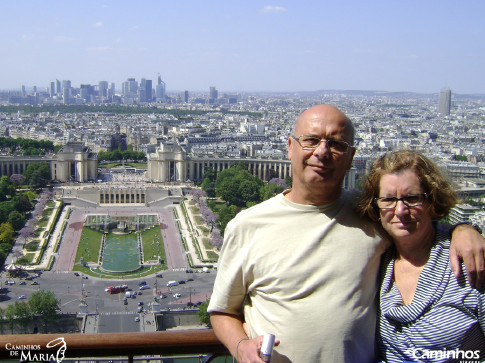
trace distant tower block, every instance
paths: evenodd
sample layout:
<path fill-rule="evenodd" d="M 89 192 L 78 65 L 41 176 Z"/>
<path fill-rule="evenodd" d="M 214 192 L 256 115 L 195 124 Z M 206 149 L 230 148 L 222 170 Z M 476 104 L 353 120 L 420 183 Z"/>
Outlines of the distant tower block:
<path fill-rule="evenodd" d="M 450 115 L 451 105 L 451 90 L 447 89 L 441 91 L 439 101 L 439 113 L 443 116 L 448 116 Z"/>

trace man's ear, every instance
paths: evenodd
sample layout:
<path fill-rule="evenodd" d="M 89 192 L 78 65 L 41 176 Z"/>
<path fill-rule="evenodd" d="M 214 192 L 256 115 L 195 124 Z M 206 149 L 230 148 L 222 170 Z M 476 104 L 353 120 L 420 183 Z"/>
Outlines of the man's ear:
<path fill-rule="evenodd" d="M 291 137 L 289 137 L 288 140 L 288 159 L 291 160 L 292 152 L 292 143 L 293 141 Z"/>
<path fill-rule="evenodd" d="M 347 167 L 347 170 L 351 170 L 350 169 L 352 165 L 352 162 L 356 152 L 356 148 L 352 147 L 350 154 L 350 158 L 349 163 Z"/>

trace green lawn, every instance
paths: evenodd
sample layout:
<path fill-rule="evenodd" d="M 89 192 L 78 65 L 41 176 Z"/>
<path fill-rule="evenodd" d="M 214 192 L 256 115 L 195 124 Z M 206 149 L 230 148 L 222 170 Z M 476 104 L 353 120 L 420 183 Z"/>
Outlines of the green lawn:
<path fill-rule="evenodd" d="M 207 251 L 207 256 L 209 259 L 218 260 L 219 256 L 218 254 L 212 251 Z"/>
<path fill-rule="evenodd" d="M 142 235 L 142 242 L 144 257 L 145 260 L 152 260 L 157 259 L 159 255 L 161 259 L 165 261 L 166 257 L 165 256 L 165 252 L 164 248 L 163 239 L 161 235 L 161 230 L 159 226 L 153 228 L 143 232 Z"/>
<path fill-rule="evenodd" d="M 102 239 L 102 233 L 98 231 L 93 230 L 89 228 L 85 227 L 82 232 L 76 256 L 75 262 L 79 263 L 82 256 L 85 262 L 92 262 L 97 263 L 99 259 L 99 252 Z"/>

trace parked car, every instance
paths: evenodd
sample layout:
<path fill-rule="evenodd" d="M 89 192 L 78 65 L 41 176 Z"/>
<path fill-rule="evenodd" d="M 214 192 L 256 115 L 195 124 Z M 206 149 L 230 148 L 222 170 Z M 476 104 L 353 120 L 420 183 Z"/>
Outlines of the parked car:
<path fill-rule="evenodd" d="M 146 281 L 141 281 L 139 284 L 139 286 L 147 285 Z"/>
<path fill-rule="evenodd" d="M 194 281 L 194 279 L 192 278 L 190 278 L 185 281 L 189 282 Z"/>
<path fill-rule="evenodd" d="M 180 284 L 185 284 L 185 280 L 181 280 L 177 282 Z"/>
<path fill-rule="evenodd" d="M 30 285 L 38 285 L 40 284 L 36 281 L 34 281 L 30 283 L 32 284 Z"/>
<path fill-rule="evenodd" d="M 165 294 L 163 294 L 159 296 L 161 297 L 159 298 L 163 298 L 162 299 L 169 297 Z"/>
<path fill-rule="evenodd" d="M 162 273 L 158 273 L 157 272 L 156 277 L 161 278 L 163 277 L 163 274 Z"/>
<path fill-rule="evenodd" d="M 173 294 L 173 297 L 176 298 L 180 298 L 181 296 L 181 294 L 180 293 L 177 293 Z"/>
<path fill-rule="evenodd" d="M 18 284 L 21 285 L 26 285 L 26 282 L 24 281 L 22 281 Z"/>
<path fill-rule="evenodd" d="M 20 295 L 18 298 L 19 300 L 24 299 L 26 299 L 25 295 Z"/>
<path fill-rule="evenodd" d="M 151 288 L 147 285 L 143 285 L 138 288 L 141 290 L 149 289 Z"/>
<path fill-rule="evenodd" d="M 135 320 L 134 318 L 135 322 L 139 322 L 140 320 L 140 318 L 139 317 L 135 317 Z"/>

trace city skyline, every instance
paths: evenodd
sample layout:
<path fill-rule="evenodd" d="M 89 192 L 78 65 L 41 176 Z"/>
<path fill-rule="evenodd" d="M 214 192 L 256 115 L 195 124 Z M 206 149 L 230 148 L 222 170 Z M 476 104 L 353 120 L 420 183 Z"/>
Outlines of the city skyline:
<path fill-rule="evenodd" d="M 166 84 L 167 93 L 186 90 L 206 92 L 213 85 L 221 92 L 290 92 L 326 90 L 368 90 L 394 92 L 436 93 L 445 87 L 458 94 L 485 94 L 485 69 L 482 64 L 485 52 L 482 40 L 485 33 L 485 25 L 481 19 L 485 6 L 483 1 L 468 1 L 464 2 L 442 1 L 391 3 L 381 1 L 359 2 L 279 1 L 275 3 L 256 1 L 222 4 L 212 0 L 201 3 L 196 1 L 174 2 L 152 0 L 141 3 L 108 0 L 100 3 L 90 0 L 81 3 L 50 1 L 41 2 L 29 0 L 22 2 L 1 2 L 0 8 L 5 20 L 0 26 L 4 54 L 0 58 L 0 90 L 19 90 L 22 85 L 44 89 L 54 80 L 71 80 L 73 85 L 90 84 L 106 81 L 115 83 L 117 94 L 121 89 L 121 84 L 128 78 L 156 80 L 159 73 Z"/>

